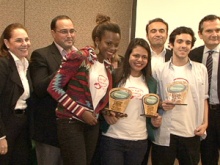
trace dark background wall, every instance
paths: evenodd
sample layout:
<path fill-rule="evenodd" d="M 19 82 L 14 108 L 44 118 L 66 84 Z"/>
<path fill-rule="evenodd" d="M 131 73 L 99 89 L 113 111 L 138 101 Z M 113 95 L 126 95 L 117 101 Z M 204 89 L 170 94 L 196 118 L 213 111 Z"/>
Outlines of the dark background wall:
<path fill-rule="evenodd" d="M 0 0 L 0 34 L 7 25 L 14 22 L 18 22 L 24 24 L 28 30 L 31 41 L 31 48 L 30 55 L 33 50 L 47 45 L 52 42 L 52 38 L 50 32 L 50 23 L 53 18 L 58 15 L 63 14 L 67 15 L 73 20 L 75 27 L 77 31 L 77 36 L 75 45 L 79 48 L 92 44 L 91 36 L 91 32 L 95 25 L 96 25 L 95 20 L 97 13 L 102 13 L 110 16 L 112 21 L 118 23 L 121 28 L 122 33 L 122 37 L 120 45 L 119 53 L 123 55 L 130 40 L 131 25 L 132 19 L 132 6 L 133 0 L 77 0 L 79 1 L 73 0 Z"/>

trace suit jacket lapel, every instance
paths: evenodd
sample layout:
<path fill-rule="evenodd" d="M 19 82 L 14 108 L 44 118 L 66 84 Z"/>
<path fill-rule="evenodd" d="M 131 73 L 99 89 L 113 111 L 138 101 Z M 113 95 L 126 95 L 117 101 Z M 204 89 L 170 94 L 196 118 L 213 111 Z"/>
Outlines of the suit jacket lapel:
<path fill-rule="evenodd" d="M 60 65 L 62 59 L 62 55 L 60 53 L 58 49 L 54 43 L 52 43 L 51 48 L 51 53 L 54 54 L 53 58 L 54 58 L 56 62 Z"/>
<path fill-rule="evenodd" d="M 31 82 L 30 74 L 30 70 L 28 68 L 27 72 L 27 76 L 28 82 L 29 83 L 30 93 L 33 91 L 32 80 Z"/>
<path fill-rule="evenodd" d="M 165 60 L 165 62 L 169 61 L 172 55 L 172 51 L 168 49 L 166 49 Z"/>
<path fill-rule="evenodd" d="M 11 55 L 10 53 L 9 55 L 9 65 L 12 72 L 11 71 L 12 76 L 11 74 L 11 80 L 16 83 L 16 84 L 22 88 L 23 88 L 23 86 L 18 72 L 17 69 L 16 65 L 12 56 Z"/>
<path fill-rule="evenodd" d="M 198 52 L 196 53 L 196 57 L 198 60 L 198 62 L 202 63 L 203 56 L 204 48 L 206 47 L 202 46 L 198 49 Z"/>

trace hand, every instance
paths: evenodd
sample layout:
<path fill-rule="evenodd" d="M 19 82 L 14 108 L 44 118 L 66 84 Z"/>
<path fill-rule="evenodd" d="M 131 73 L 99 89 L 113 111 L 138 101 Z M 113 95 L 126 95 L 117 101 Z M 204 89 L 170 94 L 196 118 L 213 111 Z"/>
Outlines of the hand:
<path fill-rule="evenodd" d="M 162 107 L 165 111 L 172 110 L 175 106 L 176 105 L 172 104 L 172 102 L 168 100 L 166 100 L 162 102 Z"/>
<path fill-rule="evenodd" d="M 207 124 L 203 124 L 201 125 L 195 129 L 194 134 L 198 136 L 203 136 L 206 130 L 208 125 Z"/>
<path fill-rule="evenodd" d="M 151 122 L 154 127 L 160 127 L 160 126 L 162 122 L 162 116 L 158 115 L 159 116 L 153 117 L 151 118 Z"/>
<path fill-rule="evenodd" d="M 112 111 L 108 111 L 108 114 L 105 114 L 103 115 L 106 121 L 109 125 L 115 124 L 118 120 L 120 118 L 116 117 L 116 113 Z"/>
<path fill-rule="evenodd" d="M 127 117 L 127 114 L 113 111 L 107 109 L 103 109 L 105 110 L 102 110 L 102 114 L 105 115 L 111 116 L 113 114 L 115 117 L 120 118 Z M 112 112 L 114 113 L 111 113 Z"/>
<path fill-rule="evenodd" d="M 91 112 L 87 111 L 86 111 L 82 114 L 82 118 L 84 122 L 90 125 L 96 125 L 98 122 L 96 116 L 96 115 Z"/>
<path fill-rule="evenodd" d="M 8 151 L 8 146 L 6 138 L 2 139 L 0 141 L 0 155 L 5 155 Z"/>

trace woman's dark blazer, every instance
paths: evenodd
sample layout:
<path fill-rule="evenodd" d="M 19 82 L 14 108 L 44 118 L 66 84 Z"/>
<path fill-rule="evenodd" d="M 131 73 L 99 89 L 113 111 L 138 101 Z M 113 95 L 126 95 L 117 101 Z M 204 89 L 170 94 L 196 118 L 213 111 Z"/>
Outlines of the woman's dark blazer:
<path fill-rule="evenodd" d="M 24 90 L 15 62 L 13 58 L 9 52 L 8 56 L 2 57 L 1 55 L 0 60 L 0 137 L 5 136 L 6 134 L 6 126 L 9 127 L 8 125 L 13 124 L 10 120 L 12 115 L 18 99 L 23 94 Z M 32 91 L 32 87 L 29 74 L 27 71 L 27 77 L 29 84 L 30 88 L 30 92 Z"/>

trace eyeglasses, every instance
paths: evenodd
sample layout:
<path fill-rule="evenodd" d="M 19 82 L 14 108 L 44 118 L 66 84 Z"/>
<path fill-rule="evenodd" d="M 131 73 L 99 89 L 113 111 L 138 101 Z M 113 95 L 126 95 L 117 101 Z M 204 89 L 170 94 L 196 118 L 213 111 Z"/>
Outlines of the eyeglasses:
<path fill-rule="evenodd" d="M 69 33 L 72 34 L 76 33 L 76 30 L 74 29 L 66 30 L 68 29 L 62 29 L 58 31 L 55 32 L 58 32 L 62 34 L 66 34 L 65 35 Z"/>

